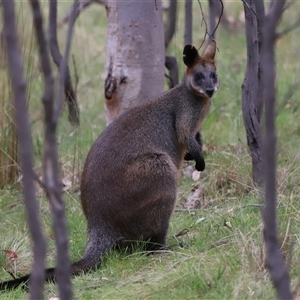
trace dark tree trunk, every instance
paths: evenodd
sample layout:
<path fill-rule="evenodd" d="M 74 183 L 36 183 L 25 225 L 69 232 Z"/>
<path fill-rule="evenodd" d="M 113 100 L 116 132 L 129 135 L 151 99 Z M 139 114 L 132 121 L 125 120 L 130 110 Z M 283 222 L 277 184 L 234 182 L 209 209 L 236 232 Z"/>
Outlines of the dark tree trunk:
<path fill-rule="evenodd" d="M 33 168 L 33 149 L 31 133 L 27 110 L 26 85 L 23 73 L 21 53 L 20 52 L 15 20 L 14 4 L 13 0 L 8 1 L 2 0 L 4 25 L 4 35 L 6 39 L 8 63 L 15 104 L 17 130 L 19 142 L 19 147 L 22 175 L 23 191 L 26 214 L 29 229 L 33 243 L 33 265 L 31 273 L 30 286 L 30 299 L 43 299 L 43 289 L 44 273 L 46 253 L 46 242 L 41 227 L 41 223 L 39 217 L 39 208 L 36 199 L 35 184 L 34 182 L 35 176 Z"/>
<path fill-rule="evenodd" d="M 185 0 L 185 18 L 184 37 L 184 43 L 185 45 L 190 44 L 192 45 L 192 26 L 193 22 L 192 15 L 192 4 L 193 4 L 192 0 Z"/>
<path fill-rule="evenodd" d="M 279 20 L 282 14 L 285 1 L 272 1 L 272 7 L 265 19 L 262 32 L 262 37 L 261 60 L 263 79 L 263 95 L 265 102 L 265 134 L 266 134 L 264 146 L 265 178 L 265 207 L 263 216 L 264 218 L 264 235 L 267 257 L 266 255 L 267 264 L 273 284 L 277 293 L 277 298 L 286 300 L 293 299 L 290 287 L 290 281 L 288 272 L 283 260 L 277 235 L 276 197 L 276 139 L 275 116 L 275 104 L 276 100 L 275 81 L 276 76 L 274 47 L 276 38 L 276 28 Z"/>
<path fill-rule="evenodd" d="M 247 65 L 245 77 L 242 87 L 242 110 L 245 128 L 246 129 L 247 141 L 251 153 L 252 161 L 252 173 L 253 181 L 256 186 L 261 187 L 263 183 L 262 149 L 262 134 L 260 122 L 260 115 L 258 104 L 261 98 L 262 84 L 260 70 L 260 42 L 259 40 L 261 28 L 254 13 L 256 10 L 254 3 L 257 0 L 246 0 L 243 2 L 244 6 L 246 31 L 247 55 Z"/>
<path fill-rule="evenodd" d="M 170 0 L 170 4 L 168 10 L 168 15 L 166 24 L 165 37 L 165 48 L 166 50 L 176 30 L 177 11 L 177 0 Z"/>

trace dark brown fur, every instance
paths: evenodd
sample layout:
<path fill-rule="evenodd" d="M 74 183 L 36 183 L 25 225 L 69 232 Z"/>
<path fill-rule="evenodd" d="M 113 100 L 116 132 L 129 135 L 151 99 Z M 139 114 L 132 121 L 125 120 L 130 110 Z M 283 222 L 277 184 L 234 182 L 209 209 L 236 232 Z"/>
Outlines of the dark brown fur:
<path fill-rule="evenodd" d="M 101 256 L 117 244 L 129 245 L 131 241 L 143 240 L 147 242 L 147 250 L 155 250 L 165 246 L 170 217 L 174 207 L 176 199 L 177 182 L 184 158 L 196 160 L 196 169 L 201 170 L 205 168 L 204 160 L 201 151 L 201 138 L 198 132 L 209 109 L 211 101 L 211 97 L 218 86 L 219 82 L 215 74 L 214 58 L 217 44 L 213 41 L 207 48 L 203 56 L 199 56 L 197 50 L 189 45 L 184 48 L 184 61 L 186 65 L 186 74 L 183 82 L 154 100 L 144 105 L 132 109 L 122 115 L 104 130 L 92 147 L 87 157 L 82 175 L 81 190 L 81 199 L 83 211 L 87 220 L 89 239 L 84 256 L 72 265 L 72 276 L 91 269 L 101 264 Z M 29 279 L 31 275 L 27 275 L 21 278 L 0 284 L 0 289 L 6 289 L 14 288 Z M 55 280 L 55 269 L 46 269 L 46 280 Z"/>

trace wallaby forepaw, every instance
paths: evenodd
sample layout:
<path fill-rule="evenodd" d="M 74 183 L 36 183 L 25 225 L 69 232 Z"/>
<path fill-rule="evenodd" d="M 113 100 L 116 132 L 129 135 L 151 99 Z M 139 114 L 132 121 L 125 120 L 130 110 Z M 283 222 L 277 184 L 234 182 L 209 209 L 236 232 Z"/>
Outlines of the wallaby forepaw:
<path fill-rule="evenodd" d="M 197 171 L 204 171 L 205 167 L 205 163 L 204 159 L 201 161 L 196 162 L 196 163 L 195 167 Z"/>

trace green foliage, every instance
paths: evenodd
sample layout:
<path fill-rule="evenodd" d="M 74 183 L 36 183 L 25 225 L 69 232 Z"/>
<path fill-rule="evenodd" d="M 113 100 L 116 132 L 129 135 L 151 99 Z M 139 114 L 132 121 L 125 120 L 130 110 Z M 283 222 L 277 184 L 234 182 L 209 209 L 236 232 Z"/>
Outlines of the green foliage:
<path fill-rule="evenodd" d="M 168 242 L 171 250 L 148 256 L 139 247 L 131 254 L 114 251 L 104 257 L 102 266 L 96 271 L 76 277 L 73 281 L 75 299 L 274 299 L 275 295 L 264 262 L 265 252 L 262 241 L 261 202 L 251 182 L 251 161 L 247 147 L 241 109 L 241 85 L 243 80 L 246 61 L 245 39 L 240 15 L 243 3 L 230 2 L 225 5 L 226 13 L 235 20 L 231 32 L 221 27 L 217 35 L 219 50 L 217 63 L 221 86 L 213 101 L 212 108 L 204 124 L 203 135 L 207 167 L 197 182 L 183 176 L 179 184 L 178 205 L 171 219 Z M 106 30 L 104 7 L 94 4 L 79 17 L 76 27 L 72 52 L 79 78 L 78 99 L 81 111 L 81 128 L 75 129 L 68 123 L 66 109 L 60 122 L 58 140 L 68 219 L 70 239 L 71 259 L 76 260 L 82 255 L 86 244 L 86 225 L 79 201 L 78 185 L 84 160 L 90 146 L 105 126 L 105 116 L 103 108 L 103 75 L 105 58 Z M 295 289 L 299 279 L 299 221 L 300 169 L 298 164 L 300 127 L 298 110 L 300 93 L 298 86 L 300 70 L 298 36 L 299 28 L 277 42 L 277 85 L 278 181 L 278 228 L 280 241 L 285 260 L 291 261 L 289 265 L 292 285 Z M 8 187 L 0 191 L 1 242 L 0 249 L 14 251 L 19 259 L 13 264 L 1 250 L 0 257 L 0 279 L 10 279 L 9 271 L 19 275 L 29 272 L 32 259 L 30 239 L 27 231 L 21 192 L 16 188 Z M 31 53 L 35 63 L 30 74 L 35 74 L 31 90 L 29 107 L 34 138 L 37 173 L 40 174 L 43 141 L 42 108 L 40 100 L 42 89 L 35 48 Z M 43 192 L 38 188 L 38 195 L 43 225 L 48 241 L 48 265 L 52 267 L 55 263 L 55 251 L 49 206 Z M 170 46 L 169 53 L 176 56 L 182 72 L 183 24 L 183 3 L 180 3 L 178 30 Z M 192 193 L 196 183 L 204 190 L 199 199 L 200 209 L 183 210 L 182 205 Z M 194 11 L 194 44 L 200 45 L 203 30 L 200 26 L 200 14 L 195 4 Z M 282 29 L 294 21 L 300 8 L 297 3 L 286 12 L 282 22 Z M 26 293 L 19 290 L 1 295 L 2 299 L 27 299 Z M 56 285 L 49 284 L 45 286 L 47 298 L 57 297 Z M 61 17 L 67 9 L 69 3 L 59 3 Z M 65 24 L 59 31 L 62 46 L 66 28 Z M 186 235 L 174 236 L 186 229 Z M 72 75 L 75 68 L 71 62 Z"/>

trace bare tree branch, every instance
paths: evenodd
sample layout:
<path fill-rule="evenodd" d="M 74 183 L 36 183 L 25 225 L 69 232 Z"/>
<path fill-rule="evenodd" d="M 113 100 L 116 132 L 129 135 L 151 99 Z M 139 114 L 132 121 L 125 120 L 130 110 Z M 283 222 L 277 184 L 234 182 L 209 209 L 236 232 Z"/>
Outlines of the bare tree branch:
<path fill-rule="evenodd" d="M 300 17 L 295 23 L 285 29 L 281 32 L 276 34 L 277 39 L 279 39 L 288 34 L 292 31 L 296 29 L 300 26 Z"/>
<path fill-rule="evenodd" d="M 49 42 L 50 50 L 53 60 L 59 69 L 61 67 L 63 61 L 63 58 L 60 52 L 57 39 L 57 0 L 49 0 Z M 69 68 L 67 64 L 66 70 L 64 74 L 64 88 L 65 98 L 68 105 L 69 115 L 69 121 L 75 125 L 79 125 L 79 110 L 76 95 L 74 91 L 72 83 Z M 76 10 L 76 5 L 72 7 Z M 75 20 L 72 22 L 75 22 L 76 18 L 75 16 Z"/>
<path fill-rule="evenodd" d="M 36 33 L 41 65 L 45 81 L 43 97 L 43 101 L 45 116 L 45 144 L 43 160 L 44 179 L 44 185 L 46 189 L 47 196 L 50 202 L 52 213 L 52 219 L 54 231 L 57 250 L 57 257 L 56 278 L 58 285 L 60 299 L 72 299 L 72 292 L 70 276 L 70 263 L 68 253 L 68 244 L 67 227 L 64 206 L 62 198 L 62 186 L 59 166 L 58 161 L 56 134 L 57 124 L 57 113 L 54 107 L 54 81 L 51 68 L 50 57 L 48 49 L 48 45 L 44 34 L 43 21 L 39 1 L 35 0 L 30 1 L 34 17 L 34 25 Z M 68 43 L 70 42 L 68 38 Z"/>
<path fill-rule="evenodd" d="M 291 2 L 286 3 L 283 9 L 283 11 L 287 10 L 289 8 L 296 3 L 295 2 L 295 1 Z"/>
<path fill-rule="evenodd" d="M 290 288 L 290 281 L 288 272 L 283 260 L 278 241 L 277 228 L 276 199 L 276 139 L 275 116 L 275 104 L 276 100 L 275 81 L 276 74 L 275 67 L 275 55 L 274 46 L 276 39 L 276 28 L 283 11 L 285 1 L 275 1 L 273 0 L 268 14 L 265 19 L 262 34 L 262 42 L 261 59 L 264 88 L 263 89 L 263 94 L 265 101 L 265 129 L 266 133 L 264 149 L 265 175 L 265 206 L 263 214 L 264 224 L 264 235 L 267 257 L 267 264 L 273 284 L 276 290 L 277 298 L 287 300 L 293 298 Z"/>
<path fill-rule="evenodd" d="M 204 22 L 205 26 L 205 31 L 203 40 L 198 49 L 198 50 L 202 47 L 206 40 L 207 35 L 209 35 L 208 30 L 208 28 L 204 13 L 201 2 L 202 1 L 198 0 L 198 2 L 202 16 L 201 24 L 201 28 Z"/>
<path fill-rule="evenodd" d="M 24 200 L 28 225 L 33 243 L 33 255 L 34 259 L 32 269 L 30 281 L 30 299 L 43 299 L 43 290 L 44 272 L 46 253 L 46 242 L 41 227 L 41 223 L 39 217 L 39 208 L 36 199 L 35 184 L 34 182 L 35 174 L 33 170 L 33 149 L 30 125 L 27 112 L 26 85 L 23 73 L 21 55 L 19 50 L 18 39 L 15 20 L 14 5 L 14 0 L 9 1 L 2 0 L 4 23 L 4 34 L 6 38 L 8 63 L 14 97 L 16 113 L 16 119 L 18 136 L 19 140 L 21 165 L 23 176 L 22 176 Z"/>
<path fill-rule="evenodd" d="M 296 80 L 293 84 L 291 84 L 288 90 L 283 97 L 281 102 L 279 104 L 277 109 L 280 111 L 285 108 L 285 107 L 288 103 L 292 96 L 294 95 L 295 91 L 299 89 L 300 81 L 300 80 Z"/>
<path fill-rule="evenodd" d="M 59 22 L 60 24 L 69 22 L 73 9 L 75 9 L 76 13 L 76 19 L 79 17 L 80 13 L 84 11 L 89 5 L 93 3 L 104 4 L 105 1 L 103 0 L 80 0 L 77 4 L 73 3 L 73 4 L 64 16 L 62 20 Z"/>
<path fill-rule="evenodd" d="M 217 28 L 218 28 L 222 18 L 224 7 L 222 0 L 218 0 L 221 6 L 220 14 L 218 20 L 217 24 L 215 26 L 215 19 L 216 15 L 215 14 L 215 9 L 211 6 L 215 5 L 214 0 L 209 1 L 209 5 L 210 17 L 209 22 L 210 20 L 210 28 L 208 31 L 208 26 L 206 21 L 202 5 L 200 0 L 198 0 L 198 2 L 200 9 L 202 17 L 201 24 L 201 28 L 204 22 L 205 26 L 205 31 L 203 40 L 198 49 L 198 50 L 202 47 L 206 40 L 207 36 L 209 37 L 209 42 L 214 39 L 214 36 L 216 32 Z M 209 31 L 210 29 L 210 33 Z"/>

